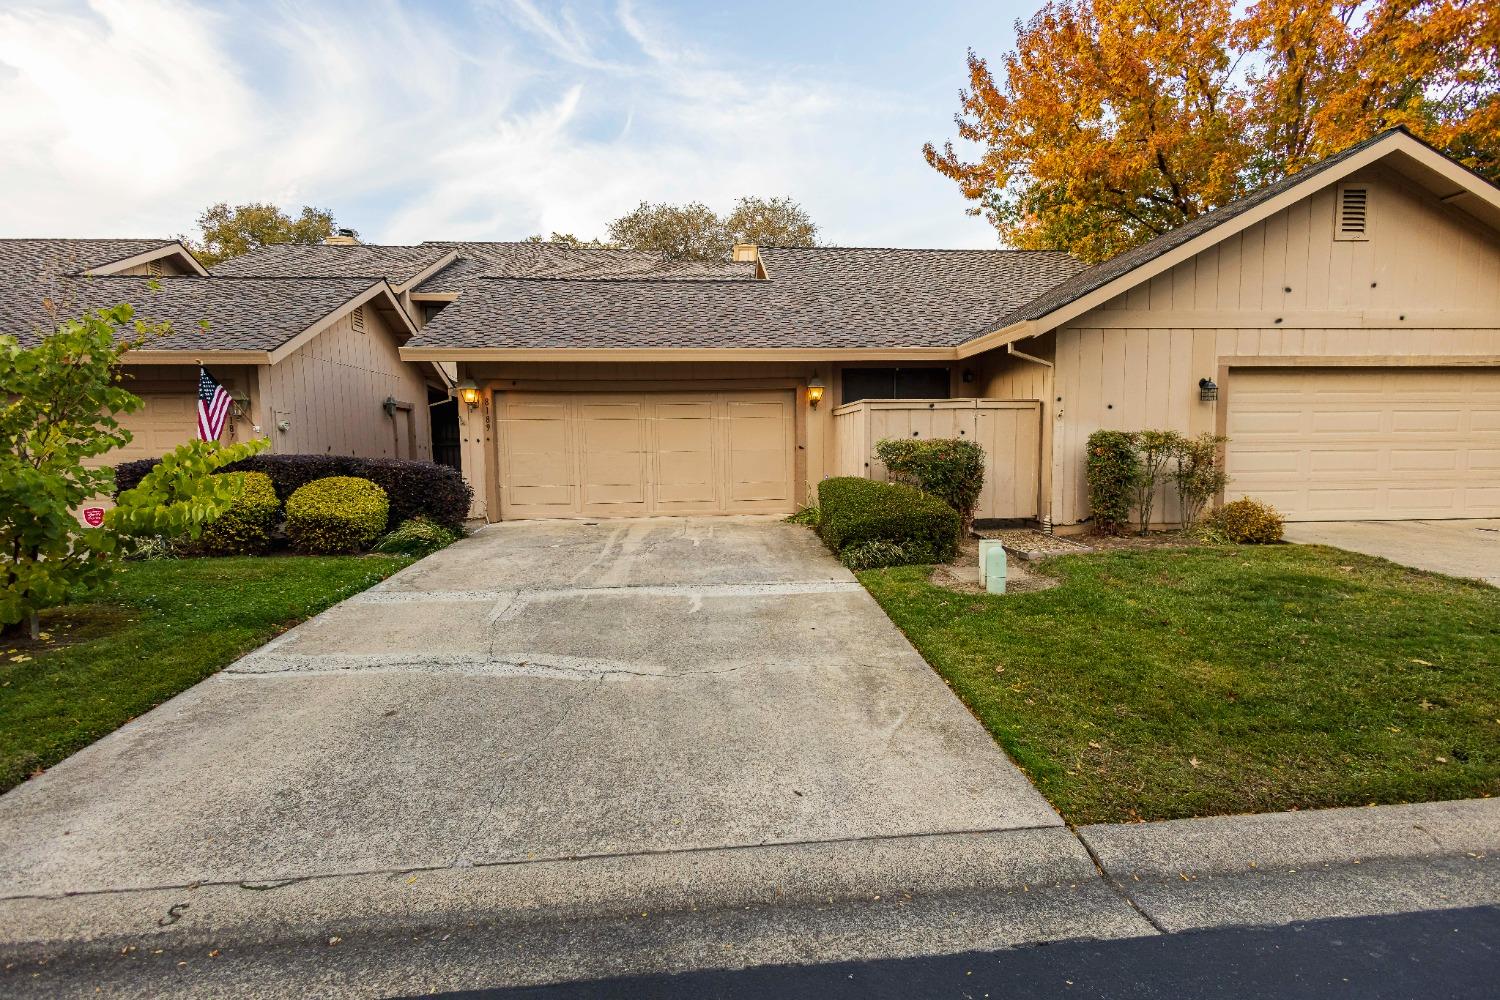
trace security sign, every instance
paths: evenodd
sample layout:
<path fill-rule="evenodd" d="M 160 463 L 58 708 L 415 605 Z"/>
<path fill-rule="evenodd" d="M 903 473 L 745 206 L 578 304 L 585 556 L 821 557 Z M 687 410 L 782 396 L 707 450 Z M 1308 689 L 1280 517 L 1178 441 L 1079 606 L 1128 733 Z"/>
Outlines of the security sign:
<path fill-rule="evenodd" d="M 84 520 L 89 526 L 98 527 L 103 523 L 105 512 L 104 508 L 93 507 L 84 509 L 83 514 Z"/>

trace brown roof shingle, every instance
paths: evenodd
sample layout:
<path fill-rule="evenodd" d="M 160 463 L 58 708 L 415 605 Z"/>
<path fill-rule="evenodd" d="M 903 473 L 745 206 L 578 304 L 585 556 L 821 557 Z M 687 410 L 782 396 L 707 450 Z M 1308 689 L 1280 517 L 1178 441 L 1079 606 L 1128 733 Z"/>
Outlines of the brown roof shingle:
<path fill-rule="evenodd" d="M 323 317 L 369 289 L 376 282 L 366 278 L 234 278 L 105 276 L 56 278 L 46 285 L 17 286 L 0 283 L 0 332 L 14 334 L 24 343 L 34 343 L 54 322 L 43 301 L 50 298 L 62 318 L 79 315 L 85 310 L 111 307 L 126 301 L 135 307 L 137 317 L 154 323 L 171 322 L 172 333 L 147 345 L 152 350 L 274 350 Z"/>
<path fill-rule="evenodd" d="M 884 348 L 953 346 L 970 336 L 975 317 L 1011 309 L 1078 271 L 1083 266 L 1065 253 L 1014 251 L 953 251 L 823 247 L 819 248 L 761 248 L 769 280 L 640 278 L 603 281 L 550 278 L 479 278 L 408 343 L 411 347 L 498 348 Z"/>
<path fill-rule="evenodd" d="M 371 279 L 386 278 L 393 286 L 400 287 L 445 256 L 446 250 L 432 245 L 412 246 L 357 244 L 279 244 L 263 247 L 219 263 L 211 269 L 215 277 L 359 277 Z"/>

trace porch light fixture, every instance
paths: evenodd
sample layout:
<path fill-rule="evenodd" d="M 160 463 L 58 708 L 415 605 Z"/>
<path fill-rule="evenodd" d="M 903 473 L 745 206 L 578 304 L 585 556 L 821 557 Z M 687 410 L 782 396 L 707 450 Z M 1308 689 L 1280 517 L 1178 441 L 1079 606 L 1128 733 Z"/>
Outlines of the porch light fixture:
<path fill-rule="evenodd" d="M 1200 401 L 1209 402 L 1217 400 L 1219 388 L 1212 378 L 1200 378 L 1199 384 L 1200 394 Z"/>
<path fill-rule="evenodd" d="M 458 395 L 462 402 L 472 409 L 478 405 L 480 394 L 479 388 L 473 379 L 465 379 L 457 385 Z"/>
<path fill-rule="evenodd" d="M 807 395 L 809 406 L 815 410 L 823 397 L 825 389 L 823 382 L 819 379 L 815 377 L 809 381 L 807 387 Z"/>

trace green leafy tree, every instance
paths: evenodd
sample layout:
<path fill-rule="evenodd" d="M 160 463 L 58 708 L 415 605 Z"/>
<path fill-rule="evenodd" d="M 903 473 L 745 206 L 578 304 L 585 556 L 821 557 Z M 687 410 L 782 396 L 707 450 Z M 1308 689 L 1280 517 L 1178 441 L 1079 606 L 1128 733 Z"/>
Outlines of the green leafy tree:
<path fill-rule="evenodd" d="M 8 634 L 28 625 L 35 635 L 38 611 L 74 599 L 105 580 L 123 539 L 136 534 L 194 533 L 234 501 L 235 484 L 204 490 L 201 478 L 215 467 L 259 451 L 264 442 L 224 448 L 193 441 L 163 462 L 167 472 L 125 495 L 99 528 L 80 525 L 72 513 L 87 500 L 113 490 L 113 470 L 92 466 L 89 461 L 129 442 L 132 436 L 115 417 L 139 409 L 141 400 L 117 384 L 121 355 L 167 329 L 135 320 L 132 306 L 122 304 L 59 323 L 34 346 L 23 347 L 15 336 L 0 336 L 0 499 L 0 629 Z"/>
<path fill-rule="evenodd" d="M 723 258 L 731 242 L 723 222 L 713 210 L 698 202 L 691 202 L 684 205 L 654 204 L 642 201 L 635 209 L 611 222 L 608 229 L 610 241 L 621 248 L 657 252 L 669 260 L 718 260 Z"/>
<path fill-rule="evenodd" d="M 1156 493 L 1165 480 L 1169 461 L 1180 452 L 1183 441 L 1182 435 L 1173 430 L 1144 430 L 1135 434 L 1135 443 L 1139 460 L 1139 468 L 1135 482 L 1136 506 L 1139 523 L 1139 533 L 1144 536 L 1148 533 L 1151 524 Z"/>
<path fill-rule="evenodd" d="M 187 242 L 195 254 L 207 267 L 267 245 L 291 243 L 298 244 L 316 244 L 332 235 L 335 229 L 335 219 L 330 211 L 305 205 L 295 219 L 271 203 L 250 203 L 234 206 L 221 202 L 207 208 L 196 220 L 203 238 Z"/>
<path fill-rule="evenodd" d="M 29 621 L 35 631 L 35 611 L 61 603 L 104 578 L 111 536 L 102 529 L 80 529 L 72 511 L 91 497 L 109 492 L 113 482 L 112 470 L 85 466 L 85 462 L 129 442 L 130 434 L 115 417 L 139 409 L 141 399 L 119 387 L 116 376 L 120 355 L 144 339 L 149 330 L 134 323 L 132 307 L 121 305 L 63 323 L 33 347 L 22 347 L 15 336 L 0 336 L 0 470 L 0 624 L 10 632 L 20 623 Z"/>
<path fill-rule="evenodd" d="M 1181 525 L 1184 530 L 1192 530 L 1205 506 L 1224 489 L 1228 481 L 1227 473 L 1218 460 L 1219 449 L 1228 441 L 1227 437 L 1205 432 L 1195 437 L 1184 437 L 1179 440 L 1175 452 L 1175 469 L 1170 473 L 1178 493 Z"/>
<path fill-rule="evenodd" d="M 734 209 L 724 221 L 730 242 L 785 247 L 811 247 L 817 245 L 818 228 L 804 209 L 788 196 L 770 198 L 742 197 L 737 201 Z"/>

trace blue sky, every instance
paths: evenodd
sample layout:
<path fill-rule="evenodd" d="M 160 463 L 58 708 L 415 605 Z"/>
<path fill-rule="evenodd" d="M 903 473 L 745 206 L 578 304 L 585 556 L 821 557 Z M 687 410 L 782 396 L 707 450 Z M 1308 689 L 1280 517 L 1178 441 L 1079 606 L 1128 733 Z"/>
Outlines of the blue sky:
<path fill-rule="evenodd" d="M 372 242 L 417 242 L 423 239 L 514 239 L 555 229 L 592 237 L 640 200 L 699 200 L 725 211 L 739 194 L 790 195 L 803 203 L 832 242 L 848 245 L 985 247 L 997 245 L 992 228 L 967 214 L 956 187 L 922 162 L 920 144 L 951 137 L 967 46 L 996 58 L 1012 44 L 1014 19 L 1029 15 L 1032 4 L 759 2 L 730 4 L 657 0 L 289 3 L 189 3 L 178 0 L 82 0 L 72 3 L 0 2 L 0 182 L 10 194 L 0 235 L 124 236 L 191 233 L 196 213 L 213 201 L 271 200 L 292 209 L 305 203 L 326 207 Z"/>

